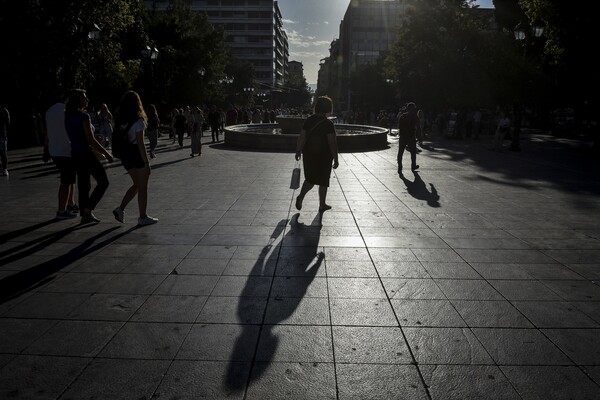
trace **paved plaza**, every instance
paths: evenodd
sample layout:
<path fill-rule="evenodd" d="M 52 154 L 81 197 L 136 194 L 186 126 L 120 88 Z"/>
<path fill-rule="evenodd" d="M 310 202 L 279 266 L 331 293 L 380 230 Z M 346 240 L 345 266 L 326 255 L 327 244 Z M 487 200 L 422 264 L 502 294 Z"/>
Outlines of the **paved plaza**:
<path fill-rule="evenodd" d="M 155 225 L 137 229 L 137 203 L 130 204 L 122 225 L 111 215 L 131 181 L 118 161 L 106 166 L 111 185 L 95 212 L 101 224 L 79 225 L 79 220 L 54 220 L 59 179 L 54 165 L 41 162 L 41 147 L 9 151 L 9 177 L 0 178 L 0 399 L 96 400 L 185 399 L 498 399 L 600 399 L 600 165 L 586 143 L 525 132 L 521 152 L 489 151 L 490 138 L 459 140 L 434 137 L 418 156 L 419 171 L 413 175 L 406 152 L 403 177 L 397 174 L 395 137 L 385 150 L 340 154 L 340 167 L 333 173 L 328 199 L 333 208 L 319 216 L 316 188 L 308 194 L 299 213 L 290 180 L 295 163 L 293 153 L 248 151 L 205 142 L 202 157 L 189 158 L 189 148 L 180 149 L 162 136 L 157 158 L 152 161 L 149 213 L 161 220 Z"/>

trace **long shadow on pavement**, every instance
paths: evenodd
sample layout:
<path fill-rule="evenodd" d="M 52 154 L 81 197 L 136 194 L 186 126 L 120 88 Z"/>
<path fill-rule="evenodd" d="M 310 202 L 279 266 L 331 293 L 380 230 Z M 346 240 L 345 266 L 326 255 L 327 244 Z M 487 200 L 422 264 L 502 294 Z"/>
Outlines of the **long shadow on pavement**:
<path fill-rule="evenodd" d="M 290 275 L 301 278 L 293 288 L 293 297 L 275 298 L 271 296 L 271 290 L 263 316 L 263 322 L 258 334 L 258 342 L 255 349 L 248 381 L 243 380 L 239 372 L 239 362 L 248 352 L 249 339 L 256 336 L 255 325 L 243 324 L 243 330 L 237 340 L 231 355 L 224 383 L 225 388 L 239 393 L 249 386 L 250 380 L 257 379 L 264 374 L 272 361 L 278 347 L 279 339 L 273 332 L 273 328 L 293 314 L 304 297 L 305 293 L 315 277 L 323 261 L 324 255 L 317 252 L 321 227 L 321 214 L 317 214 L 310 226 L 298 222 L 299 214 L 295 214 L 290 221 L 290 230 L 285 237 L 306 239 L 306 245 L 301 247 L 295 247 L 289 259 L 282 260 L 280 256 L 280 245 L 274 250 L 272 245 L 283 232 L 288 220 L 283 220 L 278 223 L 271 235 L 269 243 L 262 250 L 260 255 L 251 272 L 251 276 L 261 276 L 269 263 L 276 263 L 276 269 L 286 262 L 285 268 L 292 271 Z M 244 313 L 247 308 L 243 302 L 255 290 L 249 279 L 238 304 L 238 318 L 243 321 L 245 317 Z M 266 316 L 270 305 L 275 312 Z"/>
<path fill-rule="evenodd" d="M 59 221 L 59 220 L 54 218 L 49 220 L 16 230 L 4 233 L 0 235 L 0 244 L 4 244 L 8 241 L 12 240 L 41 228 L 42 228 Z"/>
<path fill-rule="evenodd" d="M 32 290 L 49 282 L 53 279 L 52 275 L 76 261 L 108 245 L 137 228 L 136 226 L 96 244 L 93 244 L 100 238 L 120 228 L 114 227 L 105 230 L 85 240 L 82 244 L 78 245 L 66 253 L 22 271 L 4 278 L 0 282 L 0 304 L 4 303 L 20 295 L 25 292 Z M 0 265 L 4 265 L 12 260 L 32 254 L 32 250 L 37 251 L 48 246 L 61 238 L 78 229 L 85 227 L 80 225 L 71 227 L 50 235 L 43 241 L 31 249 L 10 256 L 0 260 Z"/>
<path fill-rule="evenodd" d="M 600 159 L 592 152 L 590 144 L 575 140 L 564 139 L 530 131 L 523 131 L 521 138 L 521 152 L 512 152 L 505 149 L 499 152 L 489 151 L 491 138 L 483 137 L 479 140 L 453 140 L 443 137 L 435 136 L 428 138 L 435 146 L 435 152 L 425 152 L 420 155 L 436 159 L 460 162 L 466 162 L 477 165 L 482 171 L 481 175 L 470 179 L 485 180 L 485 173 L 491 173 L 499 178 L 495 183 L 519 187 L 528 187 L 534 189 L 538 182 L 548 182 L 563 190 L 573 193 L 600 195 L 600 182 L 598 172 L 600 168 Z"/>
<path fill-rule="evenodd" d="M 402 173 L 398 174 L 405 184 L 407 188 L 408 193 L 413 197 L 420 200 L 425 200 L 429 206 L 435 208 L 440 207 L 439 201 L 440 197 L 434 185 L 430 183 L 431 192 L 427 189 L 426 185 L 420 176 L 418 172 L 413 172 L 414 176 L 414 181 L 409 181 Z"/>

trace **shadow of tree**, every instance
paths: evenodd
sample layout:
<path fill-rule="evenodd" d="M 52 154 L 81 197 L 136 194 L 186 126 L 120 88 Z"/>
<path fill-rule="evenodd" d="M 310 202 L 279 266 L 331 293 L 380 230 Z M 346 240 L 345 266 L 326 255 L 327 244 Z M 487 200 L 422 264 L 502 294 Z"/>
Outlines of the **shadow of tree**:
<path fill-rule="evenodd" d="M 507 150 L 499 152 L 489 151 L 491 138 L 482 137 L 479 141 L 467 140 L 458 141 L 436 136 L 430 138 L 431 142 L 435 143 L 435 150 L 433 154 L 425 153 L 425 156 L 441 160 L 458 161 L 477 165 L 483 173 L 472 179 L 491 179 L 483 174 L 488 171 L 505 179 L 493 179 L 495 183 L 534 189 L 539 186 L 539 182 L 548 182 L 563 190 L 574 193 L 591 194 L 596 195 L 600 194 L 600 184 L 598 173 L 600 169 L 600 159 L 593 152 L 589 143 L 571 139 L 558 138 L 532 130 L 523 130 L 521 137 L 521 152 L 512 152 Z"/>

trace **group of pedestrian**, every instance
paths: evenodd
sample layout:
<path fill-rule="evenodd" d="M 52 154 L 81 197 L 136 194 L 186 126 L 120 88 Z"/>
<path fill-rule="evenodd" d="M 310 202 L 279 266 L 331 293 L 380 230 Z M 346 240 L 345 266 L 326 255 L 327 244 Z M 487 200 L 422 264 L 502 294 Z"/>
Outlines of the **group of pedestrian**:
<path fill-rule="evenodd" d="M 210 125 L 213 143 L 220 141 L 218 137 L 222 122 L 221 114 L 214 105 L 206 112 L 199 106 L 192 107 L 188 106 L 185 108 L 174 108 L 171 114 L 171 132 L 172 144 L 177 140 L 180 149 L 184 148 L 184 139 L 186 135 L 191 139 L 190 150 L 190 157 L 202 156 L 202 137 L 205 124 Z"/>
<path fill-rule="evenodd" d="M 58 194 L 58 209 L 55 216 L 60 219 L 75 218 L 79 212 L 82 224 L 101 222 L 93 213 L 109 186 L 109 181 L 101 159 L 106 159 L 109 163 L 113 161 L 113 156 L 101 142 L 105 136 L 95 132 L 90 115 L 87 111 L 89 101 L 85 89 L 74 89 L 69 92 L 65 102 L 59 100 L 46 111 L 45 120 L 45 134 L 44 153 L 54 161 L 60 173 L 60 184 Z M 131 146 L 121 156 L 121 161 L 133 183 L 123 196 L 121 204 L 112 211 L 116 221 L 124 222 L 126 207 L 137 194 L 139 215 L 137 225 L 142 226 L 157 223 L 158 219 L 147 215 L 148 182 L 151 171 L 144 141 L 144 136 L 148 126 L 148 119 L 138 92 L 128 90 L 122 97 L 114 117 L 114 127 L 124 131 Z M 77 185 L 79 205 L 74 202 L 75 181 Z M 91 177 L 96 183 L 92 188 Z M 111 124 L 111 135 L 114 128 Z"/>
<path fill-rule="evenodd" d="M 318 188 L 319 205 L 318 212 L 322 213 L 332 208 L 326 201 L 331 172 L 339 166 L 337 139 L 334 123 L 328 118 L 333 110 L 333 103 L 330 97 L 322 96 L 317 98 L 314 108 L 314 113 L 306 119 L 297 141 L 295 157 L 296 161 L 302 160 L 305 179 L 295 200 L 295 206 L 297 210 L 301 210 L 305 196 L 316 184 Z M 411 170 L 416 171 L 419 167 L 416 162 L 416 144 L 422 137 L 423 125 L 419 114 L 423 115 L 422 111 L 417 110 L 415 103 L 409 101 L 400 111 L 398 117 L 399 139 L 399 146 L 397 158 L 398 166 L 398 173 L 402 175 L 402 160 L 405 149 L 408 149 L 411 154 Z"/>

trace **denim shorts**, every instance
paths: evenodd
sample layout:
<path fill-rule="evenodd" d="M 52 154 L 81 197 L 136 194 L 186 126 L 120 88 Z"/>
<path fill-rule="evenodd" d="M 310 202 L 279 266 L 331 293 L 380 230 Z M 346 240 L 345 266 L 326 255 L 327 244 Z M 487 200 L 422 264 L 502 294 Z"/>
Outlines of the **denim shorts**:
<path fill-rule="evenodd" d="M 124 153 L 121 159 L 122 164 L 127 171 L 133 168 L 144 168 L 145 164 L 144 160 L 141 155 L 137 144 L 129 144 L 126 148 Z"/>

